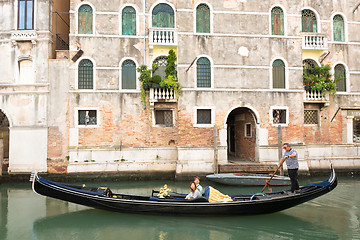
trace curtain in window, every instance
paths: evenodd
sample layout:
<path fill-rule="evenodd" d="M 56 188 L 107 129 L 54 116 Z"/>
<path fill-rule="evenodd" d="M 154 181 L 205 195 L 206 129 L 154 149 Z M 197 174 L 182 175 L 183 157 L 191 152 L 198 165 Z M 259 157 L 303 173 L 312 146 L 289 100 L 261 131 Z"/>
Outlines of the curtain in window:
<path fill-rule="evenodd" d="M 274 61 L 272 66 L 273 76 L 273 88 L 285 88 L 285 65 L 283 61 L 279 59 Z"/>
<path fill-rule="evenodd" d="M 209 59 L 206 58 L 206 57 L 202 57 L 198 59 L 197 64 L 197 87 L 211 88 L 211 67 Z"/>
<path fill-rule="evenodd" d="M 134 8 L 129 6 L 127 7 L 125 7 L 122 12 L 122 35 L 136 35 L 136 12 Z"/>
<path fill-rule="evenodd" d="M 168 4 L 162 3 L 160 4 L 159 4 L 153 9 L 152 14 L 152 27 L 167 28 L 174 28 L 174 11 Z"/>
<path fill-rule="evenodd" d="M 78 113 L 78 125 L 96 125 L 97 123 L 97 119 L 96 112 L 98 111 L 94 110 L 79 110 Z"/>
<path fill-rule="evenodd" d="M 122 67 L 122 89 L 136 89 L 136 67 L 135 63 L 131 60 L 127 60 L 123 62 Z"/>
<path fill-rule="evenodd" d="M 343 42 L 345 41 L 345 35 L 344 24 L 344 20 L 342 16 L 340 15 L 335 15 L 333 19 L 333 27 L 334 41 L 338 41 Z"/>
<path fill-rule="evenodd" d="M 316 33 L 317 31 L 317 21 L 315 13 L 313 11 L 306 9 L 304 10 L 302 10 L 302 32 L 312 32 Z"/>
<path fill-rule="evenodd" d="M 20 30 L 24 30 L 33 29 L 33 17 L 34 11 L 33 4 L 33 0 L 19 0 L 18 5 L 18 29 Z"/>
<path fill-rule="evenodd" d="M 78 67 L 78 88 L 81 89 L 93 89 L 93 64 L 90 60 L 86 59 L 82 60 L 81 60 Z"/>
<path fill-rule="evenodd" d="M 88 5 L 83 5 L 79 8 L 78 13 L 78 33 L 81 34 L 92 34 L 93 32 L 93 12 L 92 8 Z"/>
<path fill-rule="evenodd" d="M 337 81 L 336 85 L 337 87 L 337 91 L 346 91 L 346 71 L 345 66 L 341 64 L 337 64 L 334 69 L 335 73 L 334 76 Z"/>
<path fill-rule="evenodd" d="M 199 33 L 210 33 L 210 11 L 209 7 L 205 4 L 201 4 L 197 7 L 196 12 L 196 32 Z"/>
<path fill-rule="evenodd" d="M 284 35 L 284 16 L 283 11 L 280 7 L 276 7 L 272 9 L 271 14 L 271 21 L 272 31 L 272 35 Z"/>

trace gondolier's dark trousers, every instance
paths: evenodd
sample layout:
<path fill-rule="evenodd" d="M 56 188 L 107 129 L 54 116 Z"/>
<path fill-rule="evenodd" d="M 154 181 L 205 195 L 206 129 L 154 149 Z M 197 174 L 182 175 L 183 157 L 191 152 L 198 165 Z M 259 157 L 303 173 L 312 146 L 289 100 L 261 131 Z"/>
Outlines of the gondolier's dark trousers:
<path fill-rule="evenodd" d="M 298 178 L 298 169 L 288 169 L 288 174 L 290 178 L 291 182 L 291 191 L 294 192 L 294 191 L 299 189 Z"/>

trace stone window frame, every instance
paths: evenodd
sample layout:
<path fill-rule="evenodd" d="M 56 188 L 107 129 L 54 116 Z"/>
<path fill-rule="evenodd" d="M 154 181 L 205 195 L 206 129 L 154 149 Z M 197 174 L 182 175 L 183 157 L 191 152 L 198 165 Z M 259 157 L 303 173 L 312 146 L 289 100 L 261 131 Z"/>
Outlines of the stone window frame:
<path fill-rule="evenodd" d="M 151 6 L 147 15 L 148 15 L 148 24 L 149 28 L 153 28 L 152 25 L 153 25 L 152 20 L 153 19 L 152 14 L 155 7 L 160 4 L 166 4 L 170 6 L 173 9 L 174 13 L 174 27 L 177 28 L 177 11 L 174 5 L 171 3 L 167 1 L 163 0 L 158 0 L 160 1 L 157 1 L 153 4 Z"/>
<path fill-rule="evenodd" d="M 121 92 L 138 92 L 140 89 L 140 83 L 138 79 L 139 79 L 139 73 L 140 72 L 136 71 L 136 88 L 134 89 L 123 89 L 122 86 L 122 64 L 127 60 L 132 60 L 135 64 L 136 70 L 139 66 L 139 65 L 135 58 L 131 57 L 123 57 L 119 63 L 119 88 Z"/>
<path fill-rule="evenodd" d="M 200 55 L 198 55 L 194 63 L 195 67 L 194 76 L 194 88 L 197 89 L 203 89 L 201 90 L 208 89 L 213 89 L 214 87 L 214 64 L 213 60 L 210 56 L 202 54 Z M 202 87 L 198 87 L 197 80 L 197 61 L 203 57 L 207 58 L 210 62 L 210 72 L 211 76 L 210 83 L 210 87 L 208 88 Z"/>
<path fill-rule="evenodd" d="M 215 126 L 215 106 L 196 106 L 194 107 L 193 108 L 193 127 L 196 128 L 211 128 Z M 211 110 L 211 123 L 209 124 L 201 124 L 197 123 L 197 111 L 200 110 Z"/>
<path fill-rule="evenodd" d="M 124 36 L 131 38 L 131 37 L 135 37 L 139 36 L 139 30 L 140 26 L 139 19 L 140 10 L 137 5 L 133 4 L 126 3 L 119 11 L 119 35 Z M 136 19 L 135 17 L 136 25 L 136 34 L 134 35 L 123 35 L 122 32 L 122 11 L 127 7 L 131 7 L 135 9 L 136 13 Z"/>
<path fill-rule="evenodd" d="M 331 74 L 334 75 L 335 73 L 335 67 L 340 64 L 344 66 L 346 73 L 346 84 L 345 82 L 346 91 L 338 91 L 335 93 L 340 94 L 346 94 L 350 92 L 350 85 L 351 87 L 350 80 L 350 72 L 348 67 L 346 63 L 342 61 L 338 61 L 336 62 L 332 65 Z"/>
<path fill-rule="evenodd" d="M 245 123 L 244 126 L 244 137 L 247 138 L 251 138 L 253 136 L 252 133 L 252 129 L 253 127 L 251 123 L 249 122 L 247 123 Z M 250 133 L 248 136 L 247 126 L 249 126 L 250 124 L 250 132 L 248 133 Z"/>
<path fill-rule="evenodd" d="M 283 6 L 279 4 L 274 4 L 269 10 L 269 35 L 271 35 L 273 37 L 284 37 L 288 35 L 287 26 L 287 14 L 284 6 Z M 281 9 L 283 12 L 284 30 L 284 34 L 282 35 L 274 35 L 272 32 L 272 12 L 274 8 L 281 8 Z"/>
<path fill-rule="evenodd" d="M 154 108 L 152 111 L 152 123 L 153 127 L 158 127 L 162 128 L 166 127 L 171 128 L 175 127 L 175 109 L 171 108 Z M 172 126 L 167 126 L 163 124 L 156 124 L 156 113 L 154 113 L 158 110 L 172 111 Z"/>
<path fill-rule="evenodd" d="M 331 38 L 334 44 L 338 43 L 339 44 L 348 42 L 348 24 L 347 19 L 345 14 L 341 12 L 336 12 L 331 15 Z M 335 41 L 334 36 L 334 18 L 336 15 L 340 15 L 343 19 L 344 23 L 344 41 Z"/>
<path fill-rule="evenodd" d="M 282 57 L 274 57 L 270 63 L 269 73 L 270 79 L 269 83 L 270 85 L 270 89 L 275 90 L 288 90 L 289 88 L 289 69 L 288 62 Z M 273 85 L 273 64 L 276 60 L 280 60 L 284 63 L 285 67 L 285 87 L 283 88 L 274 88 Z"/>
<path fill-rule="evenodd" d="M 75 25 L 76 23 L 75 33 L 76 35 L 85 36 L 94 36 L 95 34 L 95 30 L 96 16 L 96 12 L 95 8 L 93 4 L 87 1 L 83 1 L 76 7 L 75 16 Z M 78 18 L 79 12 L 79 8 L 84 5 L 89 5 L 91 7 L 93 11 L 92 32 L 91 34 L 79 34 Z"/>
<path fill-rule="evenodd" d="M 96 63 L 94 59 L 90 57 L 86 56 L 82 56 L 84 57 L 80 57 L 76 62 L 75 80 L 75 89 L 79 91 L 95 91 L 96 89 Z M 78 88 L 78 84 L 79 78 L 78 77 L 79 63 L 82 62 L 80 61 L 85 59 L 90 60 L 93 64 L 93 88 L 91 89 L 80 89 Z"/>
<path fill-rule="evenodd" d="M 321 21 L 319 13 L 314 8 L 307 6 L 300 9 L 300 17 L 301 15 L 300 21 L 301 31 L 303 34 L 314 33 L 314 34 L 317 33 L 321 33 Z M 303 21 L 302 16 L 302 11 L 305 10 L 309 10 L 313 12 L 316 18 L 317 31 L 315 32 L 303 32 L 302 25 Z"/>
<path fill-rule="evenodd" d="M 208 2 L 204 1 L 201 1 L 197 2 L 193 9 L 193 31 L 194 35 L 208 35 L 213 33 L 213 25 L 214 19 L 213 21 L 214 16 L 213 11 L 214 11 L 212 5 Z M 210 32 L 208 33 L 201 33 L 197 32 L 196 27 L 196 20 L 197 7 L 202 4 L 204 4 L 208 6 L 210 11 Z"/>
<path fill-rule="evenodd" d="M 98 128 L 101 126 L 101 122 L 100 113 L 99 107 L 75 107 L 74 110 L 74 124 L 75 128 Z M 86 110 L 91 111 L 95 110 L 96 112 L 96 116 L 97 124 L 95 125 L 79 125 L 78 121 L 79 121 L 78 117 L 79 111 L 88 111 Z"/>
<path fill-rule="evenodd" d="M 270 107 L 269 116 L 270 124 L 273 126 L 280 126 L 287 127 L 289 123 L 289 107 L 287 106 L 272 106 Z M 286 112 L 286 122 L 284 123 L 274 123 L 273 120 L 273 111 L 275 110 L 285 110 Z"/>
<path fill-rule="evenodd" d="M 32 5 L 33 3 L 32 10 L 32 28 L 26 28 L 26 18 L 25 21 L 25 28 L 23 29 L 19 29 L 19 19 L 20 21 L 19 16 L 20 18 L 19 10 L 20 12 L 19 4 L 20 0 L 16 0 L 16 13 L 15 15 L 16 19 L 15 23 L 16 25 L 15 29 L 17 29 L 19 31 L 24 31 L 35 30 L 36 28 L 36 23 L 35 19 L 37 7 L 37 0 L 32 0 Z M 30 0 L 25 0 L 23 1 L 27 2 Z"/>
<path fill-rule="evenodd" d="M 320 110 L 318 109 L 304 109 L 304 126 L 310 127 L 313 126 L 319 126 L 320 124 Z M 318 112 L 316 113 L 317 115 L 317 123 L 305 123 L 305 111 L 314 111 Z"/>

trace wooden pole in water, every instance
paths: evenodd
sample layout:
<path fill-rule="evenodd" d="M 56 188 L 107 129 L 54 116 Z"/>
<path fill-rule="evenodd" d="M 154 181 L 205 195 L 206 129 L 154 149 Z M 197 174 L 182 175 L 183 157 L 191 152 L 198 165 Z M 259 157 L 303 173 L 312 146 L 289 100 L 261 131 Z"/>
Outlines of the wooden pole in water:
<path fill-rule="evenodd" d="M 280 126 L 278 126 L 278 159 L 279 161 L 282 157 L 282 127 Z M 284 175 L 283 167 L 281 164 L 280 171 L 280 175 L 284 176 L 282 175 Z"/>
<path fill-rule="evenodd" d="M 217 129 L 215 125 L 213 129 L 214 130 L 213 134 L 214 148 L 214 173 L 217 174 L 218 172 L 218 156 L 217 141 L 218 141 L 217 136 Z"/>

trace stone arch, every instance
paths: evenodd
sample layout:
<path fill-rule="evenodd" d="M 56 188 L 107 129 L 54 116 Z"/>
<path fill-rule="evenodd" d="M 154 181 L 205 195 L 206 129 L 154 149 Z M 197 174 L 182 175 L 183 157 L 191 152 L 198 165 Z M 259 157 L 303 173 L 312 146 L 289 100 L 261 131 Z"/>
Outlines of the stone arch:
<path fill-rule="evenodd" d="M 10 122 L 8 117 L 2 109 L 0 109 L 0 140 L 1 140 L 3 144 L 2 149 L 0 147 L 0 151 L 2 151 L 2 154 L 0 154 L 0 158 L 1 157 L 4 159 L 0 159 L 2 169 L 1 170 L 5 172 L 9 171 L 8 170 L 9 162 L 9 146 L 10 126 Z"/>

